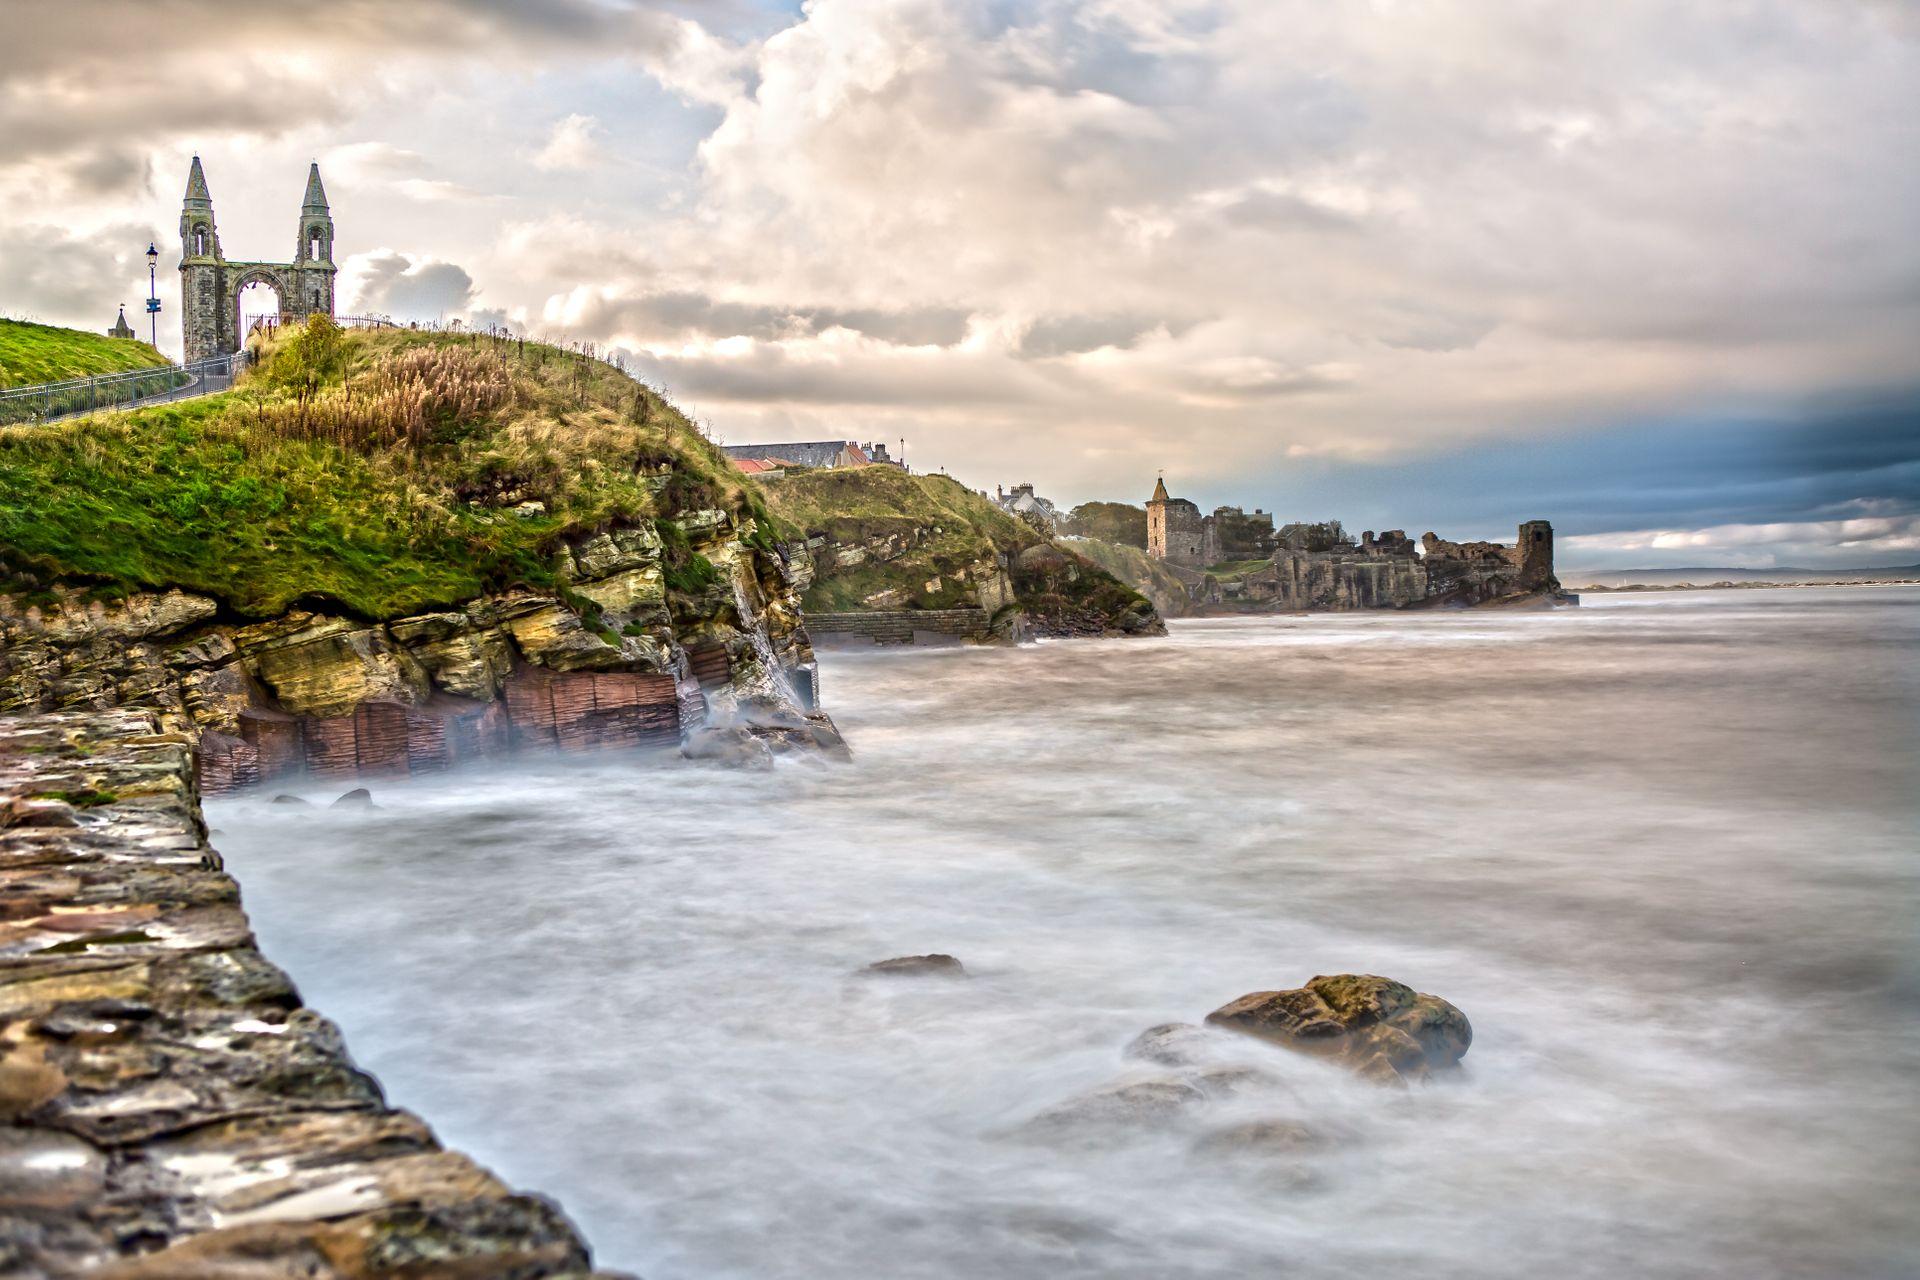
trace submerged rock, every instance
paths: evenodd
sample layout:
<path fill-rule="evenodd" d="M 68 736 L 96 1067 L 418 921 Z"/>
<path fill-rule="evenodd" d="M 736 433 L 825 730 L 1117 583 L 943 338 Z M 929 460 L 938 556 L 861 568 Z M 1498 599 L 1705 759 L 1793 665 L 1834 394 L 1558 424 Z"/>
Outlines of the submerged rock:
<path fill-rule="evenodd" d="M 861 975 L 882 976 L 922 976 L 963 977 L 967 974 L 960 961 L 953 956 L 940 953 L 899 957 L 876 962 L 859 971 Z"/>
<path fill-rule="evenodd" d="M 312 802 L 298 796 L 290 794 L 279 794 L 274 796 L 270 802 L 270 805 L 309 808 L 313 807 Z"/>
<path fill-rule="evenodd" d="M 1130 1130 L 1168 1123 L 1187 1111 L 1208 1101 L 1205 1094 L 1191 1083 L 1175 1077 L 1162 1077 L 1104 1086 L 1046 1109 L 1022 1127 L 1021 1133 L 1043 1137 L 1058 1133 L 1107 1128 Z"/>
<path fill-rule="evenodd" d="M 1301 989 L 1250 993 L 1209 1014 L 1206 1021 L 1305 1053 L 1334 1060 L 1368 1078 L 1386 1082 L 1424 1079 L 1433 1071 L 1455 1067 L 1472 1042 L 1471 1027 L 1465 1015 L 1452 1004 L 1381 976 L 1347 974 L 1315 977 Z"/>
<path fill-rule="evenodd" d="M 351 790 L 334 800 L 329 807 L 335 809 L 374 808 L 375 806 L 369 789 L 363 787 Z"/>
<path fill-rule="evenodd" d="M 1205 1028 L 1188 1023 L 1166 1023 L 1147 1029 L 1127 1045 L 1122 1054 L 1126 1058 L 1154 1062 L 1169 1067 L 1192 1067 L 1209 1060 L 1212 1036 Z"/>

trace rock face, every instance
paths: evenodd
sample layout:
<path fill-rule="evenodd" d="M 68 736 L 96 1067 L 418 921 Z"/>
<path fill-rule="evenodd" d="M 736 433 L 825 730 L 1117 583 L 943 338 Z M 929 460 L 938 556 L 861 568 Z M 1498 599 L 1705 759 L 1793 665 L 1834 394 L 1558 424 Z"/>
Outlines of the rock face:
<path fill-rule="evenodd" d="M 715 570 L 707 585 L 681 592 L 667 587 L 663 541 L 652 527 L 616 528 L 559 548 L 552 594 L 517 590 L 470 601 L 461 608 L 374 623 L 302 609 L 256 623 L 224 618 L 216 601 L 171 590 L 104 603 L 72 589 L 35 601 L 0 595 L 0 713 L 127 706 L 156 709 L 166 729 L 194 735 L 208 791 L 221 791 L 301 770 L 320 777 L 405 776 L 525 748 L 563 750 L 679 744 L 699 730 L 755 739 L 774 747 L 839 747 L 831 722 L 817 709 L 815 667 L 797 596 L 810 571 L 804 551 L 772 551 L 720 511 L 685 515 L 683 537 Z"/>
<path fill-rule="evenodd" d="M 587 1277 L 589 1250 L 555 1204 L 511 1189 L 466 1156 L 444 1149 L 418 1117 L 386 1107 L 377 1083 L 354 1066 L 334 1025 L 304 1005 L 288 977 L 259 954 L 232 880 L 205 839 L 189 736 L 164 731 L 159 712 L 125 710 L 0 718 L 0 1105 L 0 1275 L 335 1280 L 440 1276 Z"/>
<path fill-rule="evenodd" d="M 1466 1016 L 1448 1002 L 1377 975 L 1316 976 L 1301 989 L 1250 993 L 1209 1014 L 1206 1022 L 1264 1039 L 1294 1050 L 1335 1060 L 1368 1078 L 1388 1082 L 1423 1079 L 1435 1071 L 1454 1067 L 1470 1046 L 1472 1033 Z"/>

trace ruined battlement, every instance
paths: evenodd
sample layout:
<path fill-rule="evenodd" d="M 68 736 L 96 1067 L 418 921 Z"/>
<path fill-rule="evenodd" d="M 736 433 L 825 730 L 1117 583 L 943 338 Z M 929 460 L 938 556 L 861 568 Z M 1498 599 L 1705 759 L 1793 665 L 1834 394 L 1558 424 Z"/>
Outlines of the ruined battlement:
<path fill-rule="evenodd" d="M 1171 496 L 1161 479 L 1147 505 L 1149 554 L 1180 572 L 1198 606 L 1249 611 L 1424 607 L 1436 605 L 1474 605 L 1529 596 L 1572 604 L 1554 576 L 1552 524 L 1542 519 L 1519 524 L 1514 544 L 1446 540 L 1429 530 L 1416 542 L 1403 530 L 1365 531 L 1357 541 L 1337 521 L 1293 522 L 1274 527 L 1272 516 L 1258 510 L 1250 517 L 1238 508 L 1222 507 L 1204 518 L 1195 502 Z M 1205 569 L 1230 561 L 1265 557 L 1269 564 L 1253 572 L 1217 577 Z"/>

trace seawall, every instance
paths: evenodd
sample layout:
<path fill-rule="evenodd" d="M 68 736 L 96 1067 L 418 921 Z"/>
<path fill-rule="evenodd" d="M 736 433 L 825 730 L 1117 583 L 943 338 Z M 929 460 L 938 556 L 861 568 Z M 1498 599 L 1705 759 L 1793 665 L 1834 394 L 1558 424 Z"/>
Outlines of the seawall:
<path fill-rule="evenodd" d="M 83 1276 L 131 1280 L 234 1280 L 605 1276 L 592 1271 L 587 1245 L 553 1202 L 513 1190 L 464 1155 L 444 1148 L 421 1119 L 386 1105 L 377 1081 L 354 1066 L 336 1026 L 303 1004 L 291 980 L 260 953 L 231 878 L 207 840 L 189 735 L 164 731 L 156 712 L 118 709 L 0 718 L 0 1279 Z"/>

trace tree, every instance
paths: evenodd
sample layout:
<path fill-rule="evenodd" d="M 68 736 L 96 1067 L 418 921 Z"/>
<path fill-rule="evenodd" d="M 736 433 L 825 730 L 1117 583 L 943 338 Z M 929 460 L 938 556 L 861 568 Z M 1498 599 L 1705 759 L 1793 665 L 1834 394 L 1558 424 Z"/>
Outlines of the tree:
<path fill-rule="evenodd" d="M 1144 508 L 1117 502 L 1090 502 L 1074 507 L 1060 526 L 1060 532 L 1143 549 L 1147 546 L 1147 516 Z"/>

